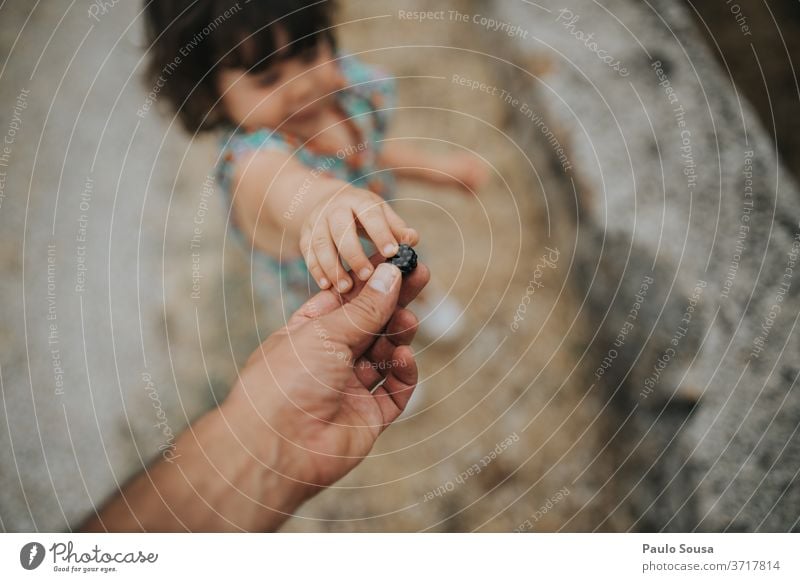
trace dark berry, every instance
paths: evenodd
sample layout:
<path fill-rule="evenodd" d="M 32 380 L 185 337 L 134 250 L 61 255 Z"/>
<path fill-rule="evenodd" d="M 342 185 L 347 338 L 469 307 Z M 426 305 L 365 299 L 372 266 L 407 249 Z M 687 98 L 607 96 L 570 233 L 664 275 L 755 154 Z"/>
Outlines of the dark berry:
<path fill-rule="evenodd" d="M 402 274 L 406 275 L 411 273 L 417 266 L 417 255 L 413 248 L 406 244 L 401 244 L 400 243 L 398 253 L 385 261 L 391 263 L 399 268 Z"/>

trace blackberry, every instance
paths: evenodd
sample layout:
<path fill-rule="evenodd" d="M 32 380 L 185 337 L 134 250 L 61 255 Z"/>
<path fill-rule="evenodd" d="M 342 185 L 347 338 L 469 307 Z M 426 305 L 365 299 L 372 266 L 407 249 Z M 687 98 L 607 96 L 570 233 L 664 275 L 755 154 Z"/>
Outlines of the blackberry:
<path fill-rule="evenodd" d="M 398 252 L 395 256 L 386 259 L 386 261 L 398 267 L 403 275 L 410 274 L 417 266 L 417 255 L 413 248 L 406 244 L 400 244 Z"/>

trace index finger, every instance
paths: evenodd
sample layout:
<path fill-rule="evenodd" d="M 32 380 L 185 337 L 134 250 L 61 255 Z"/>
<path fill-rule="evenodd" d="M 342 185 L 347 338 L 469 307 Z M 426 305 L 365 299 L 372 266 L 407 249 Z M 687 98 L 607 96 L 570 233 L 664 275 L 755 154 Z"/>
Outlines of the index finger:
<path fill-rule="evenodd" d="M 289 319 L 285 328 L 291 330 L 298 327 L 307 321 L 312 320 L 331 312 L 348 302 L 358 295 L 360 291 L 366 283 L 355 278 L 354 285 L 349 292 L 341 295 L 330 289 L 320 291 L 300 307 Z M 416 269 L 410 274 L 403 276 L 398 301 L 398 307 L 405 307 L 414 299 L 430 280 L 430 270 L 422 263 L 418 263 Z M 371 264 L 375 267 L 386 260 L 379 252 L 370 257 Z"/>

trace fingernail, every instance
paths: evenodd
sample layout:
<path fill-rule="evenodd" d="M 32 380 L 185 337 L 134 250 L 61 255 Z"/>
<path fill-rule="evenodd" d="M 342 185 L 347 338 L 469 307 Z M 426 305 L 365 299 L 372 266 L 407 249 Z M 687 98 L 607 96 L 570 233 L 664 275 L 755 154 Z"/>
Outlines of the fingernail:
<path fill-rule="evenodd" d="M 383 248 L 383 252 L 385 256 L 391 256 L 397 253 L 398 252 L 398 248 L 396 245 L 392 244 L 388 244 Z"/>
<path fill-rule="evenodd" d="M 398 268 L 388 263 L 381 263 L 376 269 L 369 281 L 369 286 L 383 294 L 388 293 L 394 282 L 399 277 L 400 273 Z"/>
<path fill-rule="evenodd" d="M 324 289 L 328 287 L 329 283 L 329 282 L 325 277 L 321 278 L 319 282 L 320 288 Z"/>
<path fill-rule="evenodd" d="M 346 280 L 342 280 L 338 283 L 337 287 L 340 292 L 342 292 L 346 290 L 349 286 L 349 282 Z"/>
<path fill-rule="evenodd" d="M 359 278 L 364 281 L 368 279 L 372 272 L 372 269 L 368 268 L 369 267 L 365 267 L 360 270 L 359 274 Z"/>

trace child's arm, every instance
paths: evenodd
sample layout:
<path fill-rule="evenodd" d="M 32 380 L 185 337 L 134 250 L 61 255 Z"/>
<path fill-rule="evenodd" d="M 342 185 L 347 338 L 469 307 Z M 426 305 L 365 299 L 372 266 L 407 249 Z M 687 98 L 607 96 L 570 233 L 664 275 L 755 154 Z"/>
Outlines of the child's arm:
<path fill-rule="evenodd" d="M 376 194 L 308 168 L 286 153 L 272 150 L 256 152 L 239 160 L 234 171 L 235 194 L 233 211 L 242 231 L 256 247 L 274 253 L 283 235 L 290 244 L 299 246 L 310 272 L 321 289 L 333 286 L 340 292 L 346 291 L 353 285 L 339 258 L 340 254 L 362 281 L 368 279 L 373 269 L 358 237 L 359 233 L 366 234 L 385 257 L 393 256 L 398 251 L 398 242 L 415 245 L 419 236 Z"/>
<path fill-rule="evenodd" d="M 388 141 L 380 152 L 380 162 L 383 167 L 390 169 L 400 178 L 407 178 L 420 180 L 435 184 L 456 186 L 473 193 L 484 185 L 488 179 L 488 168 L 481 158 L 467 152 L 433 155 L 397 141 Z"/>

